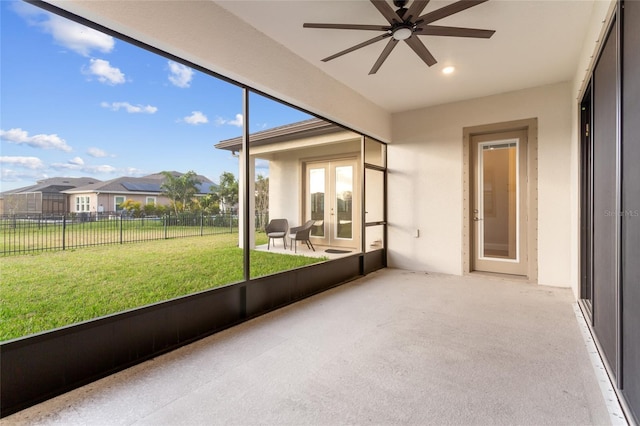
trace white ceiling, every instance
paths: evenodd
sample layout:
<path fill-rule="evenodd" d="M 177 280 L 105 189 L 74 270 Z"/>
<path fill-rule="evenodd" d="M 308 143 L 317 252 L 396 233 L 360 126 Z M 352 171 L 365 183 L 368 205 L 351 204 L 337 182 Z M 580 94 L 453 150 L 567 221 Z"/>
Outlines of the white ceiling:
<path fill-rule="evenodd" d="M 375 75 L 367 75 L 386 44 L 386 39 L 325 63 L 321 59 L 381 34 L 371 31 L 320 29 L 304 29 L 303 23 L 335 23 L 387 25 L 387 21 L 368 0 L 292 0 L 286 1 L 264 0 L 236 0 L 215 2 L 328 74 L 388 111 L 396 112 L 569 80 L 573 78 L 595 0 L 492 0 L 438 21 L 432 24 L 497 30 L 491 39 L 419 36 L 439 63 L 429 68 L 404 42 L 398 45 Z M 423 14 L 454 2 L 450 0 L 431 0 Z M 441 70 L 450 64 L 457 69 L 452 75 L 444 75 Z"/>

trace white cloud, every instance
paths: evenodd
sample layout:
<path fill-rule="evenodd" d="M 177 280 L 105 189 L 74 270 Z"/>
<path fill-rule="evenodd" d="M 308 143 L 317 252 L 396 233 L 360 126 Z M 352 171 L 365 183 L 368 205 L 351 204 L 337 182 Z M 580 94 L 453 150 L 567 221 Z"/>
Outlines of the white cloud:
<path fill-rule="evenodd" d="M 90 64 L 88 69 L 84 70 L 85 74 L 96 76 L 100 82 L 112 85 L 125 83 L 125 75 L 121 72 L 119 68 L 112 67 L 108 61 L 101 59 L 91 59 Z"/>
<path fill-rule="evenodd" d="M 64 18 L 51 14 L 49 19 L 41 24 L 45 31 L 51 33 L 56 42 L 84 56 L 89 56 L 94 49 L 104 53 L 112 52 L 115 44 L 114 38 L 110 36 L 87 27 Z"/>
<path fill-rule="evenodd" d="M 45 32 L 51 34 L 57 44 L 61 45 L 84 56 L 90 56 L 91 52 L 95 50 L 105 53 L 111 52 L 115 45 L 115 39 L 108 35 L 43 10 L 21 2 L 14 2 L 13 10 L 17 13 L 31 25 L 38 26 Z"/>
<path fill-rule="evenodd" d="M 10 165 L 17 166 L 30 169 L 40 169 L 44 168 L 44 163 L 40 159 L 36 157 L 16 156 L 0 156 L 0 164 L 5 164 Z"/>
<path fill-rule="evenodd" d="M 102 158 L 111 156 L 105 151 L 101 149 L 94 147 L 92 147 L 87 150 L 87 154 L 92 157 L 97 158 Z"/>
<path fill-rule="evenodd" d="M 74 157 L 68 161 L 68 163 L 73 165 L 82 166 L 84 165 L 84 161 L 82 158 L 78 157 Z"/>
<path fill-rule="evenodd" d="M 122 174 L 126 176 L 132 176 L 136 177 L 142 176 L 148 174 L 148 172 L 143 170 L 132 167 L 127 167 L 122 170 Z"/>
<path fill-rule="evenodd" d="M 30 169 L 24 170 L 14 170 L 3 166 L 0 170 L 0 181 L 4 183 L 13 182 L 24 182 L 26 186 L 26 184 L 32 184 L 40 180 L 49 177 L 40 170 L 34 170 Z M 0 185 L 0 190 L 5 190 L 1 187 Z"/>
<path fill-rule="evenodd" d="M 169 81 L 174 85 L 181 88 L 186 88 L 190 87 L 190 84 L 193 77 L 193 70 L 190 68 L 181 64 L 169 60 L 168 64 L 170 73 L 168 77 Z"/>
<path fill-rule="evenodd" d="M 84 171 L 91 173 L 114 173 L 118 170 L 114 167 L 109 165 L 95 165 L 97 166 L 92 166 L 84 167 L 83 170 Z"/>
<path fill-rule="evenodd" d="M 228 124 L 239 127 L 242 127 L 243 125 L 243 115 L 241 114 L 236 114 L 235 117 L 235 119 L 228 122 Z"/>
<path fill-rule="evenodd" d="M 208 118 L 202 112 L 198 111 L 193 111 L 191 115 L 186 117 L 184 117 L 183 121 L 189 124 L 196 125 L 207 123 L 208 123 Z"/>
<path fill-rule="evenodd" d="M 19 128 L 14 128 L 7 131 L 0 129 L 0 139 L 16 144 L 24 144 L 36 148 L 61 150 L 67 152 L 73 151 L 71 147 L 67 145 L 66 141 L 55 134 L 45 135 L 47 134 L 40 134 L 29 136 L 28 132 Z"/>
<path fill-rule="evenodd" d="M 118 111 L 122 109 L 129 113 L 140 113 L 153 114 L 157 112 L 158 108 L 150 105 L 133 105 L 127 102 L 114 102 L 110 103 L 106 102 L 102 102 L 101 106 L 105 108 L 110 109 L 114 111 Z"/>
<path fill-rule="evenodd" d="M 235 114 L 235 119 L 229 120 L 225 119 L 221 117 L 217 117 L 215 121 L 216 125 L 230 125 L 238 127 L 242 127 L 243 125 L 243 115 L 241 114 Z"/>
<path fill-rule="evenodd" d="M 77 157 L 65 163 L 57 163 L 51 164 L 51 168 L 57 170 L 71 170 L 89 174 L 95 174 L 99 173 L 112 174 L 118 171 L 116 168 L 110 165 L 86 165 L 82 159 L 80 165 L 73 160 L 79 159 Z"/>

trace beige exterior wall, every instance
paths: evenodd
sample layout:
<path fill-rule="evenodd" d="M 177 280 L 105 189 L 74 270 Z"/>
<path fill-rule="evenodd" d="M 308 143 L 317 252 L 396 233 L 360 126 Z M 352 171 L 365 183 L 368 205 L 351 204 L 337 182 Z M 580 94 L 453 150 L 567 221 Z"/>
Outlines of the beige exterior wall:
<path fill-rule="evenodd" d="M 94 193 L 84 193 L 82 194 L 75 194 L 69 195 L 69 212 L 74 213 L 78 212 L 76 208 L 77 199 L 80 197 L 89 197 L 89 210 L 84 212 L 95 213 L 97 210 L 97 200 L 98 196 Z"/>
<path fill-rule="evenodd" d="M 595 3 L 583 49 L 576 61 L 576 72 L 571 81 L 505 94 L 397 114 L 393 115 L 392 142 L 389 146 L 389 265 L 394 267 L 462 274 L 462 127 L 538 117 L 539 121 L 538 194 L 538 284 L 571 287 L 575 296 L 579 295 L 580 164 L 578 128 L 578 105 L 604 30 L 615 5 L 615 0 L 604 0 Z M 420 238 L 415 238 L 416 229 L 420 229 Z"/>
<path fill-rule="evenodd" d="M 98 194 L 94 193 L 86 193 L 82 194 L 71 194 L 69 197 L 69 212 L 76 212 L 76 198 L 82 196 L 90 196 L 90 212 L 95 213 L 100 211 L 105 212 L 112 212 L 116 211 L 115 198 L 117 196 L 121 196 L 125 197 L 125 200 L 132 200 L 140 203 L 144 206 L 148 197 L 156 197 L 156 205 L 164 205 L 168 206 L 170 202 L 168 198 L 159 195 L 155 196 L 151 195 L 124 194 L 102 193 Z M 102 210 L 100 210 L 100 206 L 102 206 Z"/>
<path fill-rule="evenodd" d="M 458 274 L 462 274 L 463 254 L 463 128 L 530 118 L 538 118 L 538 227 L 539 284 L 558 286 L 571 286 L 570 262 L 575 248 L 571 243 L 571 231 L 576 219 L 571 214 L 571 177 L 570 173 L 572 138 L 572 112 L 571 86 L 567 82 L 548 86 L 401 113 L 393 116 L 393 143 L 388 146 L 389 176 L 389 264 L 393 267 Z M 417 229 L 420 236 L 415 238 Z"/>

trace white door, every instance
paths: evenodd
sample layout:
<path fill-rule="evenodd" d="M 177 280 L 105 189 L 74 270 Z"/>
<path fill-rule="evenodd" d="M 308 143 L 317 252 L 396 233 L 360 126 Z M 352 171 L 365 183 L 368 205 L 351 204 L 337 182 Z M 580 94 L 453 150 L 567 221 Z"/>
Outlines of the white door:
<path fill-rule="evenodd" d="M 473 185 L 472 224 L 473 270 L 520 275 L 527 275 L 527 172 L 526 167 L 527 139 L 526 131 L 512 131 L 492 134 L 473 136 L 471 141 L 474 168 L 472 175 L 474 180 Z"/>
<path fill-rule="evenodd" d="M 346 247 L 355 249 L 359 247 L 360 229 L 360 215 L 357 179 L 357 159 L 348 159 L 306 163 L 306 197 L 305 220 L 314 219 L 315 223 L 311 231 L 311 240 L 314 244 L 329 246 Z"/>

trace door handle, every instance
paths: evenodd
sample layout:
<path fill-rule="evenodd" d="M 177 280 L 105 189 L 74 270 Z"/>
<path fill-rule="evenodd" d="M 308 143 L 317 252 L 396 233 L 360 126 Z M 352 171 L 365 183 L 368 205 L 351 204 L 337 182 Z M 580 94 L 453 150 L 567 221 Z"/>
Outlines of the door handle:
<path fill-rule="evenodd" d="M 476 217 L 474 217 L 473 220 L 475 221 L 479 221 L 483 220 L 483 219 Z"/>

